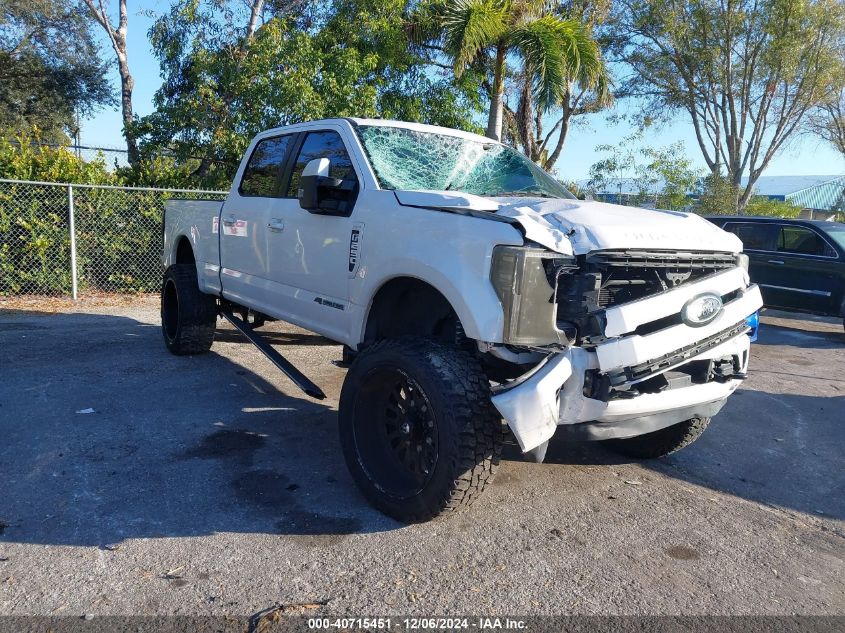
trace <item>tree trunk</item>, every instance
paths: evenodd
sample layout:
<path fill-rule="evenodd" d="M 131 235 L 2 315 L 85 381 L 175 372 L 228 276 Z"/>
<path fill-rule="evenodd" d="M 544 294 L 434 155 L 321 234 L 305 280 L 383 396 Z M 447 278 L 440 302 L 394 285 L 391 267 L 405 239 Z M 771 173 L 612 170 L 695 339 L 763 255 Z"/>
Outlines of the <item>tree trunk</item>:
<path fill-rule="evenodd" d="M 536 153 L 533 140 L 532 128 L 534 124 L 533 97 L 531 93 L 531 84 L 529 72 L 525 72 L 522 80 L 522 84 L 519 102 L 516 114 L 517 128 L 518 135 L 517 136 L 518 144 L 522 147 L 523 153 L 533 161 L 536 161 Z"/>
<path fill-rule="evenodd" d="M 134 78 L 131 76 L 125 54 L 119 57 L 119 72 L 121 80 L 121 103 L 123 126 L 123 132 L 127 147 L 127 155 L 128 161 L 131 166 L 135 166 L 139 161 L 139 155 L 136 136 L 133 129 L 134 117 L 132 102 L 132 96 L 134 88 Z"/>
<path fill-rule="evenodd" d="M 134 80 L 129 70 L 126 40 L 128 24 L 127 0 L 119 0 L 119 20 L 117 28 L 113 26 L 106 12 L 106 7 L 103 0 L 98 0 L 96 4 L 94 0 L 84 0 L 96 20 L 106 32 L 116 56 L 121 83 L 121 105 L 123 125 L 123 132 L 127 145 L 128 163 L 134 167 L 139 161 L 137 139 L 133 128 L 134 118 L 132 103 L 132 97 L 134 86 Z"/>
<path fill-rule="evenodd" d="M 496 51 L 496 57 L 494 73 L 494 79 L 486 136 L 500 142 L 502 135 L 503 108 L 504 88 L 504 79 L 506 48 L 503 43 L 498 43 Z"/>
<path fill-rule="evenodd" d="M 731 194 L 731 199 L 734 205 L 734 211 L 740 215 L 745 215 L 745 207 L 748 201 L 749 196 L 744 194 L 740 196 L 740 190 L 742 174 L 741 170 L 738 166 L 732 168 L 730 176 Z M 749 185 L 747 189 L 748 194 L 749 194 L 754 183 L 749 182 Z"/>
<path fill-rule="evenodd" d="M 250 17 L 245 34 L 245 43 L 249 41 L 253 36 L 257 28 L 259 19 L 263 10 L 264 0 L 253 0 L 251 7 L 251 12 Z"/>

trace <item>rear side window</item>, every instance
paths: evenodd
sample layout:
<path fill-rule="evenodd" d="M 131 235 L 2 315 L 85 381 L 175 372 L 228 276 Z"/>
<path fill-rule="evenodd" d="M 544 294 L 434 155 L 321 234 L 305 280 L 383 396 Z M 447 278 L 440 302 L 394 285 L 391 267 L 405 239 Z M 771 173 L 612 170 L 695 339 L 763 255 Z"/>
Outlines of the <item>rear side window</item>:
<path fill-rule="evenodd" d="M 256 146 L 244 171 L 239 190 L 242 196 L 257 197 L 277 197 L 279 177 L 291 139 L 291 135 L 263 139 Z"/>
<path fill-rule="evenodd" d="M 723 226 L 724 230 L 734 233 L 743 243 L 744 249 L 749 250 L 754 250 L 775 251 L 776 249 L 780 232 L 778 224 L 756 223 L 746 222 L 748 223 L 728 223 Z"/>
<path fill-rule="evenodd" d="M 782 226 L 778 244 L 778 251 L 788 253 L 834 257 L 836 254 L 830 246 L 819 234 L 812 230 L 804 227 L 796 226 Z"/>
<path fill-rule="evenodd" d="M 335 178 L 356 181 L 356 175 L 346 148 L 339 134 L 333 131 L 308 132 L 298 155 L 291 176 L 287 192 L 287 197 L 296 199 L 299 179 L 307 163 L 318 158 L 329 158 L 331 164 L 329 176 Z"/>

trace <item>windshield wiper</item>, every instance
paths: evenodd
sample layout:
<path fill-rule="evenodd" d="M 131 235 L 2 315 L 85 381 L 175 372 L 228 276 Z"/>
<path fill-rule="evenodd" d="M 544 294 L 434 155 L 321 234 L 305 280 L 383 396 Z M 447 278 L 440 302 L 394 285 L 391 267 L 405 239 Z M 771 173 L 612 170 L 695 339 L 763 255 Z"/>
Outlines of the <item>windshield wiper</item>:
<path fill-rule="evenodd" d="M 493 194 L 489 197 L 531 197 L 552 198 L 556 197 L 544 192 L 518 191 L 506 191 Z"/>

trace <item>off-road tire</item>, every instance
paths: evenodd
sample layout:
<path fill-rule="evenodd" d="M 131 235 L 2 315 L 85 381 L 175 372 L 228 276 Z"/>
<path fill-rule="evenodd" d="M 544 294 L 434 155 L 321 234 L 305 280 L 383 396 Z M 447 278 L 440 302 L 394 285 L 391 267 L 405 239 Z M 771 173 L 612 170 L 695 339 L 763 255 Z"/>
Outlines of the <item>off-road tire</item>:
<path fill-rule="evenodd" d="M 467 352 L 432 339 L 410 337 L 378 342 L 357 354 L 343 384 L 339 406 L 339 424 L 340 440 L 345 460 L 355 482 L 370 503 L 385 514 L 405 523 L 422 522 L 444 513 L 451 513 L 471 504 L 492 480 L 500 457 L 503 436 L 501 420 L 492 405 L 489 383 L 478 362 Z M 400 449 L 390 446 L 389 431 L 379 430 L 391 422 L 375 403 L 385 401 L 390 397 L 382 394 L 395 387 L 382 386 L 407 379 L 411 384 L 410 390 L 425 406 L 405 404 L 405 410 L 425 411 L 426 423 L 412 422 L 422 428 L 431 428 L 436 440 L 433 461 L 427 462 L 425 473 L 414 475 L 409 467 L 401 464 Z M 425 482 L 402 483 L 414 477 L 429 477 Z M 410 420 L 403 410 L 398 420 Z M 417 465 L 426 458 L 417 456 Z"/>
<path fill-rule="evenodd" d="M 651 433 L 630 438 L 606 440 L 604 444 L 613 451 L 628 457 L 643 459 L 653 459 L 671 454 L 689 445 L 699 438 L 710 423 L 710 417 L 697 417 Z"/>
<path fill-rule="evenodd" d="M 162 334 L 168 350 L 175 355 L 190 355 L 201 354 L 209 351 L 213 341 L 217 316 L 216 300 L 214 296 L 203 293 L 199 290 L 196 268 L 193 264 L 173 264 L 165 271 L 162 284 L 161 301 Z"/>

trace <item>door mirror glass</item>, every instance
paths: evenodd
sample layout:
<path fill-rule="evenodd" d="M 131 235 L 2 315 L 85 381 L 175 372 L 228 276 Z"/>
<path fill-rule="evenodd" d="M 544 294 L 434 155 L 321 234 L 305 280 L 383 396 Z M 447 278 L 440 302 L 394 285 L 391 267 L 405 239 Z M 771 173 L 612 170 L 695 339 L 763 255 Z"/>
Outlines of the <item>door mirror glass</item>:
<path fill-rule="evenodd" d="M 302 176 L 316 176 L 329 177 L 331 164 L 329 158 L 323 157 L 321 158 L 315 158 L 307 163 L 302 173 Z"/>
<path fill-rule="evenodd" d="M 330 159 L 324 157 L 313 159 L 307 163 L 300 176 L 297 194 L 301 208 L 305 209 L 312 213 L 331 215 L 347 215 L 349 210 L 349 202 L 350 194 L 354 193 L 356 182 L 330 177 L 331 163 Z"/>

